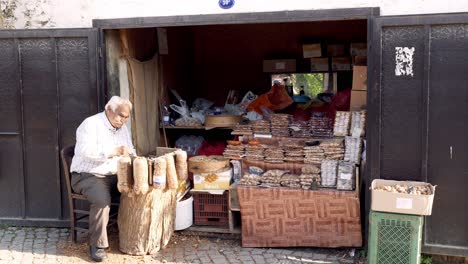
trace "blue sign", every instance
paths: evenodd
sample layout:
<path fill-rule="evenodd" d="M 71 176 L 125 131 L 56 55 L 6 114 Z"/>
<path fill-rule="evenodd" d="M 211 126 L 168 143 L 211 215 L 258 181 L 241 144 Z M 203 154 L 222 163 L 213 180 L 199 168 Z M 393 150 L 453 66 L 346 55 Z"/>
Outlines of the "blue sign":
<path fill-rule="evenodd" d="M 229 9 L 234 6 L 235 1 L 233 0 L 219 0 L 218 5 L 219 3 L 219 6 L 223 9 Z"/>

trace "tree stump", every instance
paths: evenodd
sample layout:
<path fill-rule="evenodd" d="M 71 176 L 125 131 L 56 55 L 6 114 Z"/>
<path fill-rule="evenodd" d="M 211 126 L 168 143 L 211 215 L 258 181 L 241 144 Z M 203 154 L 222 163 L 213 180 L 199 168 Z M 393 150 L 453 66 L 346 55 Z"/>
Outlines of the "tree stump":
<path fill-rule="evenodd" d="M 148 192 L 144 194 L 137 194 L 133 191 L 121 194 L 118 217 L 119 239 L 119 248 L 121 252 L 132 255 L 139 255 L 154 254 L 167 245 L 174 231 L 175 216 L 177 201 L 177 185 L 172 189 L 167 184 L 165 189 L 150 187 Z M 175 166 L 174 162 L 170 162 L 167 169 L 167 173 L 175 173 Z M 168 154 L 164 157 L 170 161 L 174 159 L 173 154 Z M 177 184 L 177 176 L 175 180 Z"/>
<path fill-rule="evenodd" d="M 132 255 L 139 255 L 154 254 L 168 244 L 174 230 L 174 226 L 176 205 L 176 190 L 169 190 L 152 189 L 146 194 L 142 195 L 122 194 L 120 203 L 118 216 L 119 238 L 119 249 L 124 253 Z"/>

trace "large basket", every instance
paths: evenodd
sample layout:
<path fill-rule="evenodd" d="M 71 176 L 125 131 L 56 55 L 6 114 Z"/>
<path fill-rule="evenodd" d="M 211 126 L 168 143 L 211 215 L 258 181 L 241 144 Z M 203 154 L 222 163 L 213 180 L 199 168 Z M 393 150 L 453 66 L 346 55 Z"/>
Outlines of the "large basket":
<path fill-rule="evenodd" d="M 420 259 L 423 219 L 422 216 L 387 213 L 370 211 L 370 219 L 368 264 L 407 264 L 420 263 Z"/>
<path fill-rule="evenodd" d="M 222 226 L 226 226 L 229 224 L 228 211 L 228 200 L 229 198 L 228 191 L 224 191 L 223 195 L 219 195 L 201 192 L 192 192 L 194 200 L 194 224 L 197 225 Z"/>

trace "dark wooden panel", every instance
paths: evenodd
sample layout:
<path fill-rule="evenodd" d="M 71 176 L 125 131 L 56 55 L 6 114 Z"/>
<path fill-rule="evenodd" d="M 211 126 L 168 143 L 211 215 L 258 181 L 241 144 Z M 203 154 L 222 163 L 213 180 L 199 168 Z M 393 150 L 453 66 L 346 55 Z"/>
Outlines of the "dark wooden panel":
<path fill-rule="evenodd" d="M 438 186 L 435 198 L 433 214 L 426 221 L 426 243 L 464 247 L 468 248 L 468 213 L 466 209 L 468 178 L 468 96 L 468 25 L 444 25 L 432 27 L 430 39 L 431 43 L 430 58 L 430 99 L 428 133 L 428 181 Z"/>
<path fill-rule="evenodd" d="M 61 202 L 57 197 L 56 193 L 60 192 L 56 184 L 59 179 L 58 168 L 58 155 L 57 92 L 55 54 L 55 47 L 54 40 L 50 38 L 42 39 L 20 39 L 20 51 L 24 109 L 25 171 L 26 211 L 26 217 L 43 218 L 58 218 L 60 212 Z"/>
<path fill-rule="evenodd" d="M 20 109 L 19 87 L 18 64 L 18 58 L 17 47 L 13 39 L 0 39 L 0 121 L 0 133 L 16 133 L 20 131 L 20 122 L 21 118 L 19 109 Z"/>
<path fill-rule="evenodd" d="M 382 111 L 381 160 L 381 178 L 400 180 L 421 180 L 421 160 L 423 156 L 421 142 L 423 119 L 423 96 L 424 62 L 425 58 L 424 51 L 425 32 L 423 27 L 389 27 L 382 30 L 382 71 L 381 75 Z M 414 76 L 397 76 L 395 72 L 396 62 L 396 47 L 404 47 L 415 48 L 413 64 Z"/>
<path fill-rule="evenodd" d="M 57 63 L 59 94 L 59 124 L 60 138 L 59 142 L 60 148 L 70 145 L 75 144 L 76 138 L 76 129 L 85 118 L 95 113 L 97 99 L 96 86 L 95 82 L 90 82 L 90 75 L 95 75 L 95 69 L 91 70 L 93 64 L 90 61 L 90 50 L 89 39 L 86 37 L 78 38 L 63 38 L 57 39 Z M 58 199 L 62 198 L 62 216 L 68 219 L 68 213 L 67 190 L 63 179 L 63 175 L 60 176 L 61 194 L 57 193 Z M 61 175 L 63 170 L 60 170 Z"/>
<path fill-rule="evenodd" d="M 22 161 L 21 138 L 17 136 L 0 136 L 0 210 L 0 217 L 21 217 L 22 214 L 21 209 L 22 193 L 21 189 L 22 181 Z"/>

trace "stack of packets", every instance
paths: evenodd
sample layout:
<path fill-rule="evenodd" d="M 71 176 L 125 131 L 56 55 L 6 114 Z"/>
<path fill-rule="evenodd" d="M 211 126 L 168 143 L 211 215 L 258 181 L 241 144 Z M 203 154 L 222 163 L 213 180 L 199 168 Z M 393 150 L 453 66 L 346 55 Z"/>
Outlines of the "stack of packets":
<path fill-rule="evenodd" d="M 352 112 L 351 117 L 351 123 L 350 132 L 351 136 L 356 137 L 363 137 L 365 134 L 366 113 L 366 111 L 355 111 L 357 112 Z"/>
<path fill-rule="evenodd" d="M 290 188 L 297 189 L 301 188 L 301 183 L 300 176 L 298 175 L 286 173 L 281 177 L 281 181 L 280 182 L 281 186 Z"/>
<path fill-rule="evenodd" d="M 233 159 L 237 159 L 242 158 L 245 154 L 245 149 L 246 145 L 242 144 L 238 145 L 227 145 L 223 153 L 223 156 L 226 158 Z"/>
<path fill-rule="evenodd" d="M 241 179 L 239 182 L 239 185 L 251 186 L 255 186 L 260 185 L 261 181 L 260 180 L 260 176 L 255 174 L 245 174 Z"/>
<path fill-rule="evenodd" d="M 320 117 L 313 116 L 310 120 L 311 133 L 312 137 L 326 137 L 328 138 L 333 137 L 333 121 L 331 118 L 325 117 Z"/>
<path fill-rule="evenodd" d="M 318 146 L 307 146 L 303 148 L 304 154 L 305 154 L 304 163 L 309 164 L 316 165 L 320 166 L 322 161 L 325 157 L 325 156 L 324 152 L 320 146 L 321 145 L 316 145 Z"/>
<path fill-rule="evenodd" d="M 272 114 L 270 119 L 271 129 L 271 134 L 274 136 L 285 137 L 289 137 L 290 135 L 289 130 L 290 116 L 286 114 Z"/>
<path fill-rule="evenodd" d="M 310 125 L 308 121 L 292 121 L 290 124 L 290 126 L 291 136 L 295 138 L 310 138 L 311 134 L 311 130 Z"/>
<path fill-rule="evenodd" d="M 233 135 L 251 135 L 253 134 L 252 127 L 249 125 L 243 125 L 237 124 L 239 125 L 236 125 L 231 133 Z"/>
<path fill-rule="evenodd" d="M 334 136 L 339 136 L 343 137 L 348 135 L 349 128 L 350 126 L 351 116 L 350 112 L 346 112 L 338 111 L 336 113 L 333 132 Z"/>
<path fill-rule="evenodd" d="M 323 160 L 321 166 L 321 186 L 326 187 L 335 187 L 337 182 L 337 173 L 338 161 L 336 160 Z"/>
<path fill-rule="evenodd" d="M 356 182 L 355 175 L 355 164 L 351 162 L 341 161 L 338 163 L 337 184 L 337 189 L 340 190 L 353 190 L 355 187 Z"/>
<path fill-rule="evenodd" d="M 304 161 L 304 151 L 302 146 L 287 146 L 283 149 L 285 150 L 285 154 L 284 161 L 288 162 L 303 163 Z"/>
<path fill-rule="evenodd" d="M 323 151 L 325 159 L 338 160 L 343 160 L 345 154 L 345 150 L 343 142 L 343 139 L 332 139 L 328 140 L 325 140 L 320 143 L 320 147 Z"/>
<path fill-rule="evenodd" d="M 245 157 L 247 160 L 262 161 L 265 159 L 264 151 L 266 147 L 265 145 L 260 144 L 258 145 L 247 145 L 245 148 Z"/>
<path fill-rule="evenodd" d="M 268 171 L 264 173 L 261 177 L 262 186 L 267 187 L 277 187 L 281 186 L 281 179 L 284 174 L 288 173 L 288 171 L 280 170 L 268 170 Z"/>
<path fill-rule="evenodd" d="M 309 165 L 302 167 L 301 172 L 303 173 L 299 176 L 301 188 L 306 190 L 309 189 L 316 189 L 320 183 L 321 179 L 320 174 L 321 169 L 317 167 L 312 165 Z"/>
<path fill-rule="evenodd" d="M 331 139 L 322 141 L 319 145 L 315 146 L 307 146 L 303 148 L 305 156 L 304 163 L 308 164 L 317 165 L 321 165 L 321 163 L 324 159 L 337 160 L 343 160 L 345 152 L 345 149 L 343 143 L 343 139 Z"/>
<path fill-rule="evenodd" d="M 256 134 L 269 134 L 271 133 L 270 129 L 270 125 L 269 121 L 265 120 L 254 120 L 256 121 L 251 121 L 251 125 L 253 133 Z"/>
<path fill-rule="evenodd" d="M 362 148 L 362 139 L 358 137 L 345 137 L 345 151 L 344 160 L 358 164 L 360 163 Z"/>
<path fill-rule="evenodd" d="M 284 151 L 282 147 L 274 146 L 269 145 L 265 150 L 264 153 L 265 158 L 265 162 L 274 163 L 280 163 L 284 162 Z"/>

